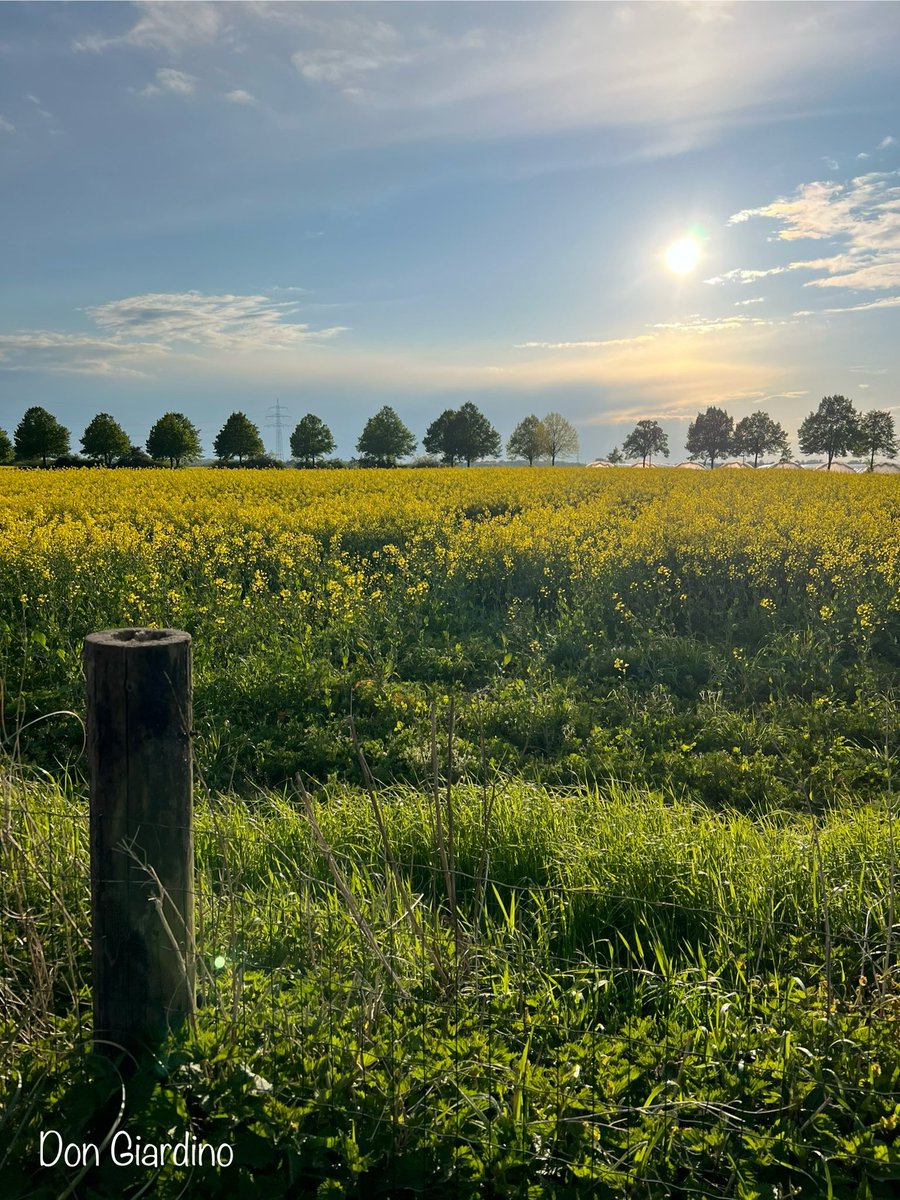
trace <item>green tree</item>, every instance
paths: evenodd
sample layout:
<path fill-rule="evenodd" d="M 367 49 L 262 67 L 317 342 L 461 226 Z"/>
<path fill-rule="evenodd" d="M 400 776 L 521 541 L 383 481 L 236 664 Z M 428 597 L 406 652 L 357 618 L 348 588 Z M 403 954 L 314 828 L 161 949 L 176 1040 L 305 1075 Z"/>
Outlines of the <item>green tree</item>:
<path fill-rule="evenodd" d="M 512 457 L 517 457 L 526 459 L 530 467 L 534 465 L 534 460 L 548 455 L 548 439 L 543 423 L 539 418 L 532 414 L 522 420 L 513 431 L 507 443 L 507 453 Z"/>
<path fill-rule="evenodd" d="M 47 458 L 66 454 L 69 449 L 69 431 L 57 421 L 55 417 L 42 407 L 34 406 L 26 411 L 14 433 L 15 456 L 19 461 L 40 457 L 43 465 L 47 466 Z"/>
<path fill-rule="evenodd" d="M 829 471 L 834 457 L 842 457 L 857 445 L 859 437 L 859 416 L 851 401 L 842 395 L 824 396 L 817 410 L 809 414 L 802 423 L 798 432 L 799 447 L 804 454 L 823 453 L 827 455 L 827 467 Z"/>
<path fill-rule="evenodd" d="M 695 421 L 690 424 L 686 439 L 686 447 L 691 457 L 709 461 L 710 469 L 714 468 L 716 459 L 723 457 L 731 451 L 733 443 L 733 418 L 728 415 L 726 411 L 714 406 L 709 406 L 705 413 L 699 413 Z"/>
<path fill-rule="evenodd" d="M 126 433 L 110 414 L 100 413 L 93 418 L 86 428 L 80 440 L 83 452 L 88 457 L 96 461 L 100 461 L 107 467 L 112 466 L 114 460 L 130 452 L 130 441 Z"/>
<path fill-rule="evenodd" d="M 857 454 L 868 455 L 869 461 L 868 471 L 872 471 L 874 467 L 874 458 L 876 453 L 883 453 L 892 459 L 897 453 L 898 448 L 893 417 L 888 411 L 872 410 L 861 415 L 858 422 L 858 439 L 854 448 Z"/>
<path fill-rule="evenodd" d="M 7 433 L 2 429 L 0 429 L 0 463 L 7 463 L 11 461 L 13 456 L 13 445 Z"/>
<path fill-rule="evenodd" d="M 555 465 L 556 459 L 578 454 L 579 446 L 579 440 L 577 432 L 573 426 L 559 413 L 551 412 L 542 421 L 545 430 L 547 441 L 547 453 L 551 460 L 551 465 Z"/>
<path fill-rule="evenodd" d="M 624 459 L 625 456 L 619 450 L 617 446 L 614 446 L 612 450 L 607 457 L 607 461 L 614 465 L 621 463 Z"/>
<path fill-rule="evenodd" d="M 242 412 L 237 411 L 232 413 L 214 440 L 214 454 L 221 460 L 229 460 L 237 456 L 239 464 L 246 457 L 257 457 L 264 454 L 264 448 L 258 427 Z"/>
<path fill-rule="evenodd" d="M 170 467 L 178 467 L 183 462 L 193 461 L 201 456 L 200 433 L 184 414 L 169 412 L 159 419 L 151 429 L 146 444 L 147 450 L 153 459 L 169 461 Z"/>
<path fill-rule="evenodd" d="M 449 436 L 452 444 L 461 459 L 465 460 L 468 467 L 477 459 L 498 456 L 501 451 L 501 439 L 499 433 L 473 402 L 465 402 L 458 411 L 453 419 Z"/>
<path fill-rule="evenodd" d="M 779 452 L 782 462 L 789 453 L 788 436 L 782 425 L 771 418 L 768 413 L 760 410 L 755 412 L 739 421 L 735 427 L 733 438 L 733 451 L 744 456 L 753 456 L 753 465 L 756 469 L 760 455 Z"/>
<path fill-rule="evenodd" d="M 415 450 L 417 442 L 412 432 L 406 427 L 391 406 L 384 406 L 373 417 L 369 418 L 357 443 L 357 449 L 366 465 L 385 466 L 395 466 L 398 458 L 409 455 Z"/>
<path fill-rule="evenodd" d="M 335 449 L 335 442 L 330 430 L 318 416 L 310 413 L 302 418 L 290 436 L 291 453 L 294 458 L 303 462 L 305 466 L 315 466 L 317 458 L 330 453 Z"/>
<path fill-rule="evenodd" d="M 637 424 L 635 428 L 623 442 L 623 452 L 626 457 L 642 458 L 642 465 L 646 465 L 648 459 L 652 462 L 652 454 L 661 452 L 665 457 L 669 457 L 668 437 L 656 420 L 642 419 Z"/>
<path fill-rule="evenodd" d="M 456 459 L 461 456 L 457 443 L 455 432 L 455 426 L 458 415 L 457 410 L 447 409 L 429 425 L 423 440 L 424 449 L 430 454 L 439 454 L 444 462 L 451 466 L 455 465 Z"/>

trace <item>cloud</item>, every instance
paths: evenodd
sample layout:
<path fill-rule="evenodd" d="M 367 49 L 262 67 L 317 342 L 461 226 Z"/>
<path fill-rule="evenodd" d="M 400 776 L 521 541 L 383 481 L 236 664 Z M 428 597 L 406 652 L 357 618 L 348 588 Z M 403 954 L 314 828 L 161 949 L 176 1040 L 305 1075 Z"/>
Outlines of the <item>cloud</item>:
<path fill-rule="evenodd" d="M 736 224 L 755 218 L 767 218 L 778 225 L 777 240 L 826 240 L 841 244 L 839 253 L 817 259 L 795 262 L 771 272 L 802 269 L 827 272 L 825 276 L 806 282 L 805 287 L 842 287 L 858 290 L 886 289 L 900 285 L 900 171 L 867 173 L 844 182 L 816 181 L 801 185 L 791 197 L 779 199 L 761 207 L 742 210 L 731 217 L 728 224 Z M 737 270 L 706 282 L 717 282 L 737 278 L 746 281 L 754 273 Z"/>
<path fill-rule="evenodd" d="M 839 164 L 835 159 L 823 155 L 822 160 L 830 171 L 835 171 L 839 170 Z"/>
<path fill-rule="evenodd" d="M 751 305 L 764 302 L 764 297 L 756 297 L 734 302 L 733 301 L 735 307 Z"/>
<path fill-rule="evenodd" d="M 205 352 L 212 350 L 219 354 L 248 355 L 296 348 L 306 343 L 329 341 L 347 330 L 343 326 L 316 329 L 289 319 L 299 306 L 296 302 L 275 303 L 263 296 L 207 295 L 192 291 L 180 294 L 146 294 L 110 302 L 85 310 L 99 332 L 70 334 L 51 330 L 29 330 L 0 335 L 0 368 L 8 370 L 37 370 L 55 373 L 135 376 L 152 374 L 153 368 L 166 361 L 201 360 Z"/>
<path fill-rule="evenodd" d="M 771 326 L 785 323 L 769 319 L 730 314 L 723 317 L 706 318 L 696 315 L 683 321 L 670 323 L 655 323 L 651 328 L 663 330 L 684 331 L 702 335 L 751 327 Z"/>
<path fill-rule="evenodd" d="M 161 94 L 162 91 L 168 91 L 180 95 L 190 95 L 196 90 L 197 81 L 196 77 L 172 68 L 161 68 L 156 71 L 157 84 L 148 84 L 140 91 L 140 95 L 149 96 Z"/>
<path fill-rule="evenodd" d="M 884 137 L 877 147 L 879 150 L 884 149 L 896 144 L 897 139 L 889 135 Z"/>
<path fill-rule="evenodd" d="M 44 108 L 43 108 L 40 100 L 34 94 L 25 94 L 24 99 L 34 105 L 38 114 L 48 120 L 53 119 L 52 114 Z"/>
<path fill-rule="evenodd" d="M 803 310 L 792 313 L 793 317 L 807 317 L 825 314 L 838 314 L 848 312 L 865 311 L 875 309 L 888 308 L 900 306 L 900 296 L 890 296 L 871 301 L 848 306 L 823 308 L 818 310 Z"/>
<path fill-rule="evenodd" d="M 182 342 L 231 350 L 280 349 L 311 340 L 329 339 L 346 330 L 342 327 L 313 330 L 307 325 L 287 320 L 300 306 L 295 302 L 273 302 L 264 296 L 206 295 L 191 291 L 179 294 L 147 294 L 123 299 L 86 309 L 99 328 L 119 336 L 155 338 L 167 343 Z"/>
<path fill-rule="evenodd" d="M 0 334 L 0 371 L 37 371 L 62 375 L 82 375 L 129 378 L 147 377 L 146 366 L 149 360 L 158 360 L 169 352 L 166 347 L 158 343 L 142 342 L 123 343 L 112 338 L 104 338 L 89 334 L 69 334 L 44 330 Z"/>
<path fill-rule="evenodd" d="M 519 349 L 530 349 L 534 348 L 555 350 L 564 349 L 590 349 L 636 345 L 642 344 L 654 340 L 655 334 L 646 334 L 633 337 L 605 340 L 592 340 L 556 342 L 532 341 L 516 344 L 514 348 Z"/>
<path fill-rule="evenodd" d="M 0 115 L 0 132 L 6 132 L 11 134 L 16 132 L 15 127 L 12 123 Z"/>
<path fill-rule="evenodd" d="M 779 266 L 773 268 L 758 270 L 741 269 L 737 268 L 724 273 L 704 280 L 706 284 L 715 285 L 728 282 L 737 282 L 748 283 L 768 276 L 780 274 L 791 268 L 787 266 Z M 790 264 L 793 266 L 802 264 Z"/>
<path fill-rule="evenodd" d="M 126 34 L 111 37 L 98 34 L 88 34 L 73 41 L 73 49 L 79 52 L 101 53 L 110 49 L 126 47 L 164 50 L 176 54 L 193 45 L 216 42 L 231 30 L 223 24 L 224 7 L 199 0 L 179 4 L 147 0 L 136 5 L 142 15 Z"/>
<path fill-rule="evenodd" d="M 616 5 L 432 5 L 416 10 L 416 19 L 400 21 L 393 6 L 259 4 L 249 10 L 259 22 L 278 23 L 283 40 L 295 35 L 294 67 L 310 87 L 337 93 L 369 113 L 389 113 L 382 132 L 395 138 L 459 135 L 490 137 L 524 131 L 534 134 L 588 128 L 645 128 L 646 134 L 633 153 L 657 156 L 709 142 L 738 113 L 747 121 L 781 120 L 790 108 L 802 105 L 806 114 L 829 105 L 833 82 L 824 82 L 820 62 L 837 61 L 850 78 L 861 70 L 890 69 L 898 39 L 891 23 L 868 7 L 862 20 L 837 6 L 819 9 L 814 24 L 764 5 L 719 5 L 640 4 L 626 9 Z"/>
<path fill-rule="evenodd" d="M 236 89 L 225 94 L 225 99 L 233 103 L 251 106 L 256 106 L 258 102 L 254 96 L 245 90 L 240 89 Z"/>

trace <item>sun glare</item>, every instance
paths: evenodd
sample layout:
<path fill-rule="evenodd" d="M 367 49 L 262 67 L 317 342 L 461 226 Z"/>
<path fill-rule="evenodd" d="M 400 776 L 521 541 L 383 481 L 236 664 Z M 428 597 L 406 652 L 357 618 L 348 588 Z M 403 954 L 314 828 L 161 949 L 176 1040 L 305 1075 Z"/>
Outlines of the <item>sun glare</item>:
<path fill-rule="evenodd" d="M 699 253 L 698 243 L 694 237 L 690 236 L 678 240 L 671 244 L 665 254 L 665 261 L 668 268 L 678 274 L 684 274 L 692 270 L 698 261 Z"/>

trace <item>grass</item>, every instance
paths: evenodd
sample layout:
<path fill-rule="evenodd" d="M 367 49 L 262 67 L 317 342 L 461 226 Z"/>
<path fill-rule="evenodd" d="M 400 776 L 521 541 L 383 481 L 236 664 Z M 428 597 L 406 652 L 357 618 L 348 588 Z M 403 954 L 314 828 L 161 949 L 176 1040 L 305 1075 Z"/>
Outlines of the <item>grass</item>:
<path fill-rule="evenodd" d="M 403 786 L 378 796 L 382 838 L 370 795 L 343 784 L 320 789 L 309 805 L 333 862 L 329 867 L 299 795 L 208 796 L 198 801 L 199 952 L 209 972 L 196 1030 L 174 1039 L 130 1091 L 127 1124 L 147 1141 L 164 1140 L 171 1125 L 233 1145 L 243 1186 L 252 1195 L 610 1196 L 635 1197 L 893 1195 L 900 1172 L 895 1136 L 900 1108 L 899 989 L 890 962 L 893 814 L 889 805 L 837 808 L 823 815 L 718 813 L 676 798 L 617 787 L 559 792 L 513 780 L 496 780 L 492 790 L 461 785 L 439 795 L 445 821 L 453 820 L 455 923 L 434 832 L 435 796 Z M 7 779 L 2 906 L 20 919 L 4 931 L 4 1114 L 0 1130 L 3 1196 L 52 1196 L 72 1182 L 72 1171 L 29 1172 L 43 1128 L 85 1129 L 104 1086 L 104 1066 L 88 1054 L 87 848 L 85 803 L 77 790 Z M 175 1197 L 185 1183 L 179 1171 L 109 1166 L 85 1179 L 85 1195 L 135 1195 L 152 1180 L 153 1195 Z M 236 1175 L 223 1168 L 193 1178 L 193 1195 L 232 1196 Z"/>

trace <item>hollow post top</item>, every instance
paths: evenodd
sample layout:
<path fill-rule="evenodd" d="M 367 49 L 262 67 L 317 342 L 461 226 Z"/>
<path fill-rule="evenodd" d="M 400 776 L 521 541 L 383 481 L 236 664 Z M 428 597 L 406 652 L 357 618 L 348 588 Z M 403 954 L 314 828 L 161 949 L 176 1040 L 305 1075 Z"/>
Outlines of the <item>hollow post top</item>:
<path fill-rule="evenodd" d="M 108 647 L 115 647 L 119 649 L 138 649 L 150 646 L 156 647 L 182 645 L 191 645 L 191 635 L 184 631 L 173 629 L 147 628 L 123 628 L 90 633 L 85 638 L 85 646 Z"/>

